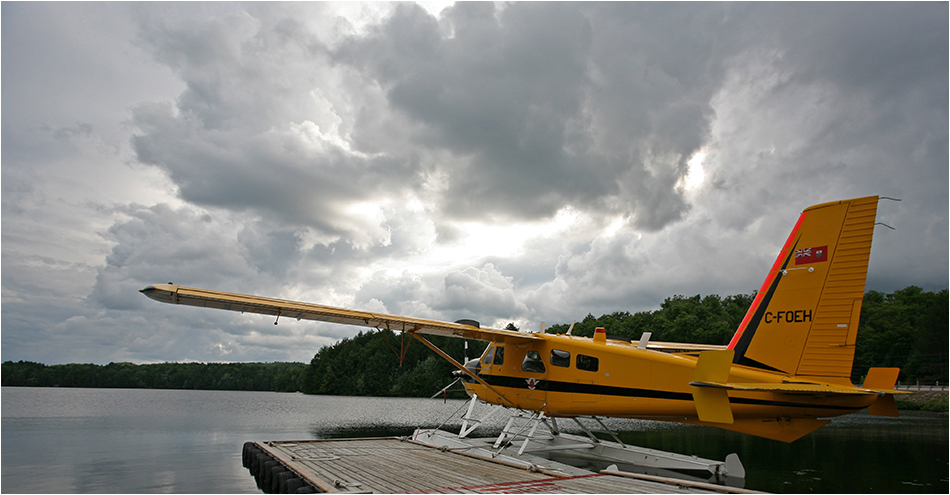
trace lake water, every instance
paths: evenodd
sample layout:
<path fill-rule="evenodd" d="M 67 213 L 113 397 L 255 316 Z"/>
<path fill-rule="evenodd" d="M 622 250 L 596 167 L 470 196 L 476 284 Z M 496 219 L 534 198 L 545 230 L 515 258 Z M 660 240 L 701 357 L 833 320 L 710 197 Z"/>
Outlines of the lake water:
<path fill-rule="evenodd" d="M 436 427 L 459 409 L 461 400 L 318 396 L 256 392 L 119 389 L 40 388 L 3 387 L 0 393 L 2 408 L 2 492 L 7 493 L 259 493 L 253 479 L 241 464 L 241 448 L 245 441 L 292 440 L 362 436 L 408 435 L 417 427 Z M 711 428 L 633 420 L 608 420 L 608 426 L 622 433 L 623 442 L 721 460 L 730 452 L 738 453 L 747 471 L 745 488 L 781 493 L 948 493 L 948 414 L 905 412 L 901 418 L 877 418 L 863 413 L 839 418 L 831 424 L 790 445 Z M 499 432 L 504 423 L 500 418 L 482 436 Z M 445 427 L 457 431 L 459 423 L 457 414 Z"/>

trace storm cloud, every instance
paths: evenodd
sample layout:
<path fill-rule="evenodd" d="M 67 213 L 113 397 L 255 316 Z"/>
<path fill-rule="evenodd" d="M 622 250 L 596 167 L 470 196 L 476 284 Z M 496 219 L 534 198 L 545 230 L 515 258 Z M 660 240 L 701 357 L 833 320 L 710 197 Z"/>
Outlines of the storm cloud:
<path fill-rule="evenodd" d="M 877 194 L 903 200 L 879 204 L 878 220 L 898 230 L 877 229 L 867 288 L 890 291 L 912 285 L 941 290 L 948 282 L 948 6 L 940 3 L 468 3 L 277 3 L 3 4 L 2 358 L 48 362 L 308 360 L 321 347 L 359 330 L 158 305 L 136 291 L 150 284 L 167 282 L 445 320 L 473 318 L 498 328 L 512 322 L 527 330 L 604 312 L 654 309 L 670 294 L 749 293 L 756 290 L 800 211 L 813 203 Z"/>

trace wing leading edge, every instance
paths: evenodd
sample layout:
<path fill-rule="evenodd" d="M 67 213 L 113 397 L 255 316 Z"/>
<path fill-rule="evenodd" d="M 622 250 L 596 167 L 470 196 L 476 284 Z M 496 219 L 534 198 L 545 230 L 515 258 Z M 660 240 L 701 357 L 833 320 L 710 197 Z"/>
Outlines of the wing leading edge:
<path fill-rule="evenodd" d="M 281 318 L 287 318 L 320 321 L 407 332 L 488 341 L 502 342 L 506 339 L 516 339 L 525 341 L 539 339 L 532 334 L 476 327 L 471 325 L 384 314 L 271 298 L 180 286 L 172 284 L 160 284 L 149 286 L 139 291 L 150 298 L 160 302 L 267 315 L 276 317 L 275 323 Z"/>

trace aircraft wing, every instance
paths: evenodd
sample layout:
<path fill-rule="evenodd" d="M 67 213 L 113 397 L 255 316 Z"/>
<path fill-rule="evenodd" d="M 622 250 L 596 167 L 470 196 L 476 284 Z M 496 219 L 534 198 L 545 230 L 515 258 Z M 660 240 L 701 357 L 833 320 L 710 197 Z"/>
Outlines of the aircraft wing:
<path fill-rule="evenodd" d="M 645 348 L 665 352 L 683 352 L 685 353 L 715 350 L 719 351 L 728 349 L 726 345 L 722 345 L 686 343 L 672 342 L 660 342 L 650 341 Z"/>
<path fill-rule="evenodd" d="M 161 302 L 267 315 L 276 317 L 275 324 L 281 318 L 301 319 L 354 325 L 380 329 L 488 341 L 503 341 L 507 339 L 534 340 L 539 338 L 532 334 L 505 330 L 488 329 L 462 323 L 454 323 L 354 310 L 279 299 L 187 287 L 170 284 L 159 284 L 146 287 L 140 291 L 151 299 Z"/>

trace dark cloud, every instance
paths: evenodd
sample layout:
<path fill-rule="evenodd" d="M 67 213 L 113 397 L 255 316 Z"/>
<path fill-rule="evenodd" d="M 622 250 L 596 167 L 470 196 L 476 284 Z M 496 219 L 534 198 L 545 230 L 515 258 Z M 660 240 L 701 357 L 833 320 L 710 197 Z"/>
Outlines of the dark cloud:
<path fill-rule="evenodd" d="M 111 227 L 107 233 L 114 243 L 111 253 L 105 258 L 105 265 L 98 270 L 97 280 L 91 296 L 92 300 L 105 308 L 126 310 L 143 308 L 148 303 L 137 292 L 143 280 L 152 280 L 156 283 L 181 283 L 186 280 L 218 286 L 235 285 L 234 281 L 255 276 L 256 268 L 249 265 L 243 255 L 248 252 L 230 236 L 227 229 L 209 215 L 189 208 L 173 209 L 163 203 L 152 207 L 132 206 L 122 212 L 130 218 Z"/>
<path fill-rule="evenodd" d="M 758 288 L 801 209 L 812 204 L 874 194 L 903 198 L 902 203 L 881 202 L 878 218 L 898 230 L 877 229 L 867 288 L 890 291 L 914 284 L 930 289 L 946 288 L 948 232 L 948 6 L 941 3 L 746 4 L 698 3 L 464 3 L 434 13 L 415 4 L 233 3 L 169 4 L 3 3 L 3 358 L 51 362 L 130 360 L 308 360 L 319 347 L 359 331 L 345 327 L 302 323 L 155 304 L 136 292 L 147 284 L 170 282 L 437 319 L 472 318 L 499 328 L 510 322 L 527 329 L 605 312 L 653 309 L 670 294 L 749 293 Z"/>
<path fill-rule="evenodd" d="M 385 194 L 396 195 L 420 182 L 419 163 L 412 156 L 360 154 L 349 149 L 339 114 L 347 115 L 344 102 L 333 102 L 317 92 L 328 74 L 327 62 L 319 55 L 320 43 L 289 18 L 258 19 L 245 12 L 170 27 L 160 22 L 142 23 L 142 43 L 184 80 L 187 86 L 174 105 L 163 103 L 143 104 L 135 109 L 132 122 L 139 131 L 132 140 L 138 160 L 162 168 L 176 184 L 183 199 L 196 204 L 252 211 L 293 226 L 310 226 L 331 234 L 354 234 L 374 227 L 347 213 L 347 206 Z"/>
<path fill-rule="evenodd" d="M 654 230 L 681 217 L 687 205 L 674 186 L 684 173 L 686 160 L 699 148 L 708 130 L 708 88 L 705 101 L 692 96 L 693 86 L 669 83 L 690 74 L 666 75 L 663 66 L 648 66 L 635 36 L 609 37 L 622 29 L 608 15 L 588 16 L 575 5 L 518 3 L 505 6 L 462 3 L 444 11 L 441 24 L 418 6 L 398 7 L 389 20 L 368 36 L 354 38 L 336 49 L 335 60 L 365 69 L 387 89 L 388 103 L 414 124 L 412 139 L 424 145 L 445 148 L 461 161 L 447 171 L 450 176 L 441 201 L 441 211 L 458 218 L 507 218 L 535 219 L 552 217 L 564 204 L 632 216 L 639 226 Z M 600 37 L 602 27 L 609 32 L 606 39 Z"/>
<path fill-rule="evenodd" d="M 883 2 L 866 4 L 822 4 L 810 9 L 792 8 L 779 9 L 768 15 L 778 28 L 779 42 L 792 48 L 786 55 L 799 70 L 796 76 L 803 79 L 826 79 L 857 91 L 869 91 L 882 100 L 890 99 L 896 93 L 906 92 L 909 84 L 916 85 L 923 81 L 940 85 L 946 82 L 947 66 L 933 62 L 947 53 L 948 26 L 945 20 L 950 11 L 946 4 L 918 5 L 911 9 L 899 3 Z"/>
<path fill-rule="evenodd" d="M 477 320 L 484 325 L 502 328 L 509 322 L 528 317 L 530 313 L 529 308 L 519 299 L 512 278 L 501 273 L 489 262 L 479 267 L 471 266 L 461 269 L 449 268 L 422 275 L 405 271 L 395 276 L 380 272 L 374 273 L 356 294 L 355 304 L 363 308 L 394 314 L 412 314 L 418 317 L 439 318 L 453 321 L 464 318 Z"/>
<path fill-rule="evenodd" d="M 166 105 L 152 105 L 136 109 L 134 123 L 143 133 L 132 137 L 138 160 L 163 168 L 177 185 L 182 198 L 196 204 L 254 211 L 293 226 L 310 226 L 328 233 L 353 235 L 355 231 L 372 227 L 346 213 L 346 205 L 370 200 L 379 195 L 397 193 L 419 180 L 415 165 L 406 159 L 382 157 L 358 157 L 320 141 L 318 126 L 310 122 L 249 136 L 240 131 L 231 133 L 210 131 Z"/>

